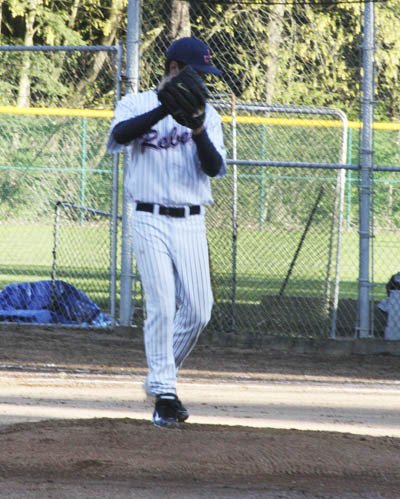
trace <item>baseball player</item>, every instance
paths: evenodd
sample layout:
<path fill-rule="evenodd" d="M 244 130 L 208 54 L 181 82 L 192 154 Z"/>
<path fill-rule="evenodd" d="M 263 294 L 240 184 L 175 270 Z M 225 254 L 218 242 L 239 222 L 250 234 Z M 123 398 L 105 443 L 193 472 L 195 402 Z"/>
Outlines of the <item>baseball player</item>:
<path fill-rule="evenodd" d="M 125 146 L 128 156 L 128 169 L 124 188 L 132 206 L 133 250 L 145 295 L 146 317 L 144 328 L 144 341 L 148 372 L 145 384 L 146 393 L 156 398 L 152 424 L 162 427 L 173 427 L 186 420 L 189 414 L 178 397 L 176 390 L 178 370 L 193 348 L 200 334 L 209 321 L 213 304 L 205 223 L 205 209 L 212 201 L 209 177 L 223 177 L 226 171 L 226 158 L 220 116 L 207 100 L 207 90 L 201 77 L 202 73 L 222 74 L 213 64 L 208 46 L 195 37 L 186 37 L 174 41 L 166 52 L 165 74 L 157 89 L 126 95 L 117 103 L 108 141 L 108 152 L 118 152 Z"/>

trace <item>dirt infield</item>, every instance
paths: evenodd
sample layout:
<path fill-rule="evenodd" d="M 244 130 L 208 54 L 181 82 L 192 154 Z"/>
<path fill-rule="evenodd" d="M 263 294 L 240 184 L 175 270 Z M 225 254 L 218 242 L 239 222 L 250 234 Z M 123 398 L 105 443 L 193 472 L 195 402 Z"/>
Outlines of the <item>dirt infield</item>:
<path fill-rule="evenodd" d="M 400 498 L 400 385 L 399 378 L 400 358 L 388 355 L 339 357 L 211 348 L 201 344 L 181 371 L 180 393 L 191 412 L 190 420 L 177 430 L 158 430 L 150 424 L 151 408 L 144 399 L 141 387 L 145 368 L 140 332 L 120 333 L 3 328 L 0 333 L 0 497 L 23 498 L 233 498 Z"/>

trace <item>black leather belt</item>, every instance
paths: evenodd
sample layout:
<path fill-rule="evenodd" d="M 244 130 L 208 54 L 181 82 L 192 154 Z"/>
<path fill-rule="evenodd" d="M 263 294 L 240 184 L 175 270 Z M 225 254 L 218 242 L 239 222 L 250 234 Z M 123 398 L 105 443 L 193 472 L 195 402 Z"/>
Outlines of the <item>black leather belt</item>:
<path fill-rule="evenodd" d="M 186 215 L 186 211 L 185 207 L 167 207 L 159 204 L 159 214 L 178 218 L 184 218 Z M 140 211 L 152 213 L 155 213 L 156 204 L 151 203 L 137 202 L 136 205 L 136 211 Z M 189 215 L 199 215 L 201 212 L 201 206 L 198 205 L 194 206 L 189 206 Z"/>

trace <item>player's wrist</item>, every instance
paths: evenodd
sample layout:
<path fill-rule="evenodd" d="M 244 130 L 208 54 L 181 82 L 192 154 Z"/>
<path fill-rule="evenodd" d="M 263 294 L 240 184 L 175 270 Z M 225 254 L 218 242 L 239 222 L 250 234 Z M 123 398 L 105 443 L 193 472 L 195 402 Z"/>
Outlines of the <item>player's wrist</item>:
<path fill-rule="evenodd" d="M 161 104 L 161 105 L 156 108 L 155 107 L 155 111 L 157 115 L 158 118 L 159 116 L 159 119 L 162 119 L 166 117 L 169 113 L 165 106 Z"/>
<path fill-rule="evenodd" d="M 203 124 L 202 126 L 194 129 L 192 129 L 192 135 L 199 135 L 205 131 L 205 128 Z"/>

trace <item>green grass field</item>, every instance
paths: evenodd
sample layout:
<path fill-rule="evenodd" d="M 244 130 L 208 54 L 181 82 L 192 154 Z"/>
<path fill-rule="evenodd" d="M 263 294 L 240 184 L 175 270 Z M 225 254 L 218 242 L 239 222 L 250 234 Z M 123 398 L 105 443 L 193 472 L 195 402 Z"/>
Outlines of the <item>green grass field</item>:
<path fill-rule="evenodd" d="M 60 231 L 57 255 L 56 277 L 72 284 L 82 290 L 100 306 L 106 312 L 109 308 L 109 278 L 110 274 L 109 251 L 109 229 L 107 224 L 85 226 L 63 227 Z M 54 237 L 52 224 L 31 225 L 25 224 L 0 225 L 0 288 L 12 283 L 46 280 L 51 278 L 53 259 L 53 245 Z"/>
<path fill-rule="evenodd" d="M 257 303 L 266 295 L 277 295 L 286 276 L 302 235 L 302 231 L 259 231 L 247 229 L 241 229 L 238 234 L 237 247 L 237 300 L 243 303 Z M 328 265 L 327 238 L 326 227 L 319 231 L 318 227 L 308 233 L 297 259 L 286 289 L 288 293 L 297 296 L 318 296 L 323 292 Z M 384 231 L 376 234 L 374 242 L 375 250 L 374 266 L 375 294 L 379 299 L 383 297 L 385 292 L 384 285 L 393 273 L 399 270 L 400 262 L 395 249 L 400 242 L 400 234 L 396 232 Z M 211 251 L 214 279 L 220 297 L 226 298 L 231 295 L 230 287 L 232 283 L 232 240 L 230 231 L 212 230 L 208 232 Z M 359 238 L 357 230 L 344 230 L 342 236 L 340 267 L 340 297 L 356 299 L 358 291 L 359 253 Z M 331 280 L 333 279 L 334 261 L 331 270 Z"/>
<path fill-rule="evenodd" d="M 236 262 L 236 299 L 238 303 L 258 304 L 266 295 L 277 296 L 287 273 L 301 236 L 301 231 L 283 232 L 239 229 Z M 105 223 L 100 225 L 77 225 L 61 228 L 57 258 L 57 278 L 65 280 L 81 289 L 106 310 L 109 306 L 109 226 Z M 50 279 L 53 259 L 53 225 L 15 224 L 0 225 L 0 289 L 11 283 Z M 318 228 L 308 234 L 285 290 L 287 296 L 319 297 L 324 293 L 327 264 L 326 244 L 321 249 L 321 234 Z M 214 230 L 210 228 L 208 234 L 212 263 L 213 283 L 217 301 L 228 302 L 232 299 L 232 241 L 230 231 Z M 400 258 L 397 250 L 400 246 L 400 233 L 391 231 L 377 232 L 374 242 L 375 252 L 374 264 L 375 298 L 380 300 L 385 294 L 385 284 L 392 274 L 400 270 Z M 340 271 L 340 297 L 356 299 L 358 286 L 358 232 L 345 230 L 343 234 Z"/>

